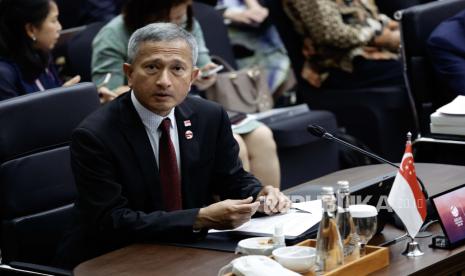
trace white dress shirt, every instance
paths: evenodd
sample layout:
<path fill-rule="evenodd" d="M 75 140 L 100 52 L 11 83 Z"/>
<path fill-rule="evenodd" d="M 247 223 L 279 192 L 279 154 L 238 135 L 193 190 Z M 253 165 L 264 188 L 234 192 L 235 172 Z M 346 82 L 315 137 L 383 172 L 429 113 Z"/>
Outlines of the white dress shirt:
<path fill-rule="evenodd" d="M 170 137 L 175 149 L 178 168 L 178 172 L 180 173 L 180 155 L 179 140 L 177 126 L 174 111 L 174 107 L 166 117 L 163 117 L 154 113 L 143 106 L 137 99 L 131 90 L 131 99 L 134 106 L 144 125 L 151 144 L 154 155 L 156 159 L 157 165 L 159 164 L 159 142 L 161 135 L 161 131 L 159 127 L 161 123 L 165 118 L 169 118 L 171 121 L 170 133 Z"/>

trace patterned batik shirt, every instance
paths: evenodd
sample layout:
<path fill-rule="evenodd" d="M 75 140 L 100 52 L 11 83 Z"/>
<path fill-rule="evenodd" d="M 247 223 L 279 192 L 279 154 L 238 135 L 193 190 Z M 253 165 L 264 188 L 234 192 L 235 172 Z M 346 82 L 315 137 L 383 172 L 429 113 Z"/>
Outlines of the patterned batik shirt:
<path fill-rule="evenodd" d="M 398 54 L 382 48 L 369 45 L 375 36 L 381 34 L 384 27 L 391 20 L 385 15 L 379 14 L 376 6 L 372 0 L 283 0 L 283 8 L 292 21 L 297 32 L 304 38 L 302 52 L 306 59 L 302 71 L 302 77 L 315 87 L 320 87 L 322 83 L 328 76 L 327 68 L 337 68 L 351 73 L 353 69 L 352 61 L 355 56 L 362 56 L 367 59 L 398 59 Z"/>

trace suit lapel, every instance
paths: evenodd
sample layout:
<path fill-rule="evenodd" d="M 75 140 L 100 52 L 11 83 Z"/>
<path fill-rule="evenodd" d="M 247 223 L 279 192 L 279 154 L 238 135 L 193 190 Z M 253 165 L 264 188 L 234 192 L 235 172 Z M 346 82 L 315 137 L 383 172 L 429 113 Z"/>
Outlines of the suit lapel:
<path fill-rule="evenodd" d="M 162 209 L 162 204 L 161 189 L 158 169 L 151 145 L 144 126 L 132 103 L 130 95 L 131 91 L 125 94 L 120 104 L 120 111 L 121 129 L 126 137 L 128 143 L 134 152 L 139 166 L 142 172 L 145 181 L 146 191 L 148 191 L 151 199 L 147 204 L 150 208 Z"/>
<path fill-rule="evenodd" d="M 198 205 L 194 203 L 198 200 L 195 196 L 198 192 L 195 192 L 195 184 L 189 179 L 191 166 L 194 162 L 196 158 L 198 158 L 200 153 L 199 146 L 199 138 L 198 134 L 200 134 L 198 127 L 197 114 L 193 111 L 189 105 L 189 100 L 187 99 L 182 103 L 176 107 L 175 112 L 177 126 L 179 139 L 179 143 L 181 162 L 182 196 L 183 194 L 183 208 L 191 208 Z"/>

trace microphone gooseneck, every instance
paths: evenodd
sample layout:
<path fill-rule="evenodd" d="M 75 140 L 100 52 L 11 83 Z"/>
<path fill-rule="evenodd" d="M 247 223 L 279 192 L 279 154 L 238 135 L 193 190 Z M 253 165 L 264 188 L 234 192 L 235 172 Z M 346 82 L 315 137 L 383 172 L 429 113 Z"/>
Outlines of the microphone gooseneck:
<path fill-rule="evenodd" d="M 374 159 L 379 161 L 380 162 L 388 164 L 397 168 L 399 168 L 399 166 L 398 165 L 383 158 L 374 154 L 364 150 L 349 143 L 334 136 L 326 131 L 323 127 L 316 125 L 310 125 L 307 127 L 307 131 L 311 133 L 312 135 L 323 138 L 337 141 L 337 142 L 357 151 Z"/>
<path fill-rule="evenodd" d="M 317 137 L 321 137 L 326 139 L 335 141 L 343 145 L 361 153 L 374 159 L 382 163 L 388 164 L 399 169 L 399 165 L 398 165 L 372 153 L 355 146 L 347 142 L 336 137 L 329 133 L 322 127 L 318 125 L 308 125 L 307 130 L 309 133 Z M 426 199 L 430 198 L 429 197 L 427 192 L 422 181 L 417 177 L 418 182 L 419 182 L 424 194 Z"/>

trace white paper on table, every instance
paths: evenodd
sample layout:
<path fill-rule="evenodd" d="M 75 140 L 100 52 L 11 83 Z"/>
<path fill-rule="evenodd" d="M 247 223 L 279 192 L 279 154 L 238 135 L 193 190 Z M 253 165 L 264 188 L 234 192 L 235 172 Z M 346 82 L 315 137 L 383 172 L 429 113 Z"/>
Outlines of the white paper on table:
<path fill-rule="evenodd" d="M 274 231 L 276 225 L 282 224 L 283 226 L 284 235 L 288 237 L 297 237 L 321 221 L 322 215 L 321 208 L 321 200 L 316 200 L 299 203 L 293 203 L 293 207 L 298 208 L 308 212 L 301 212 L 291 209 L 288 213 L 250 219 L 250 221 L 237 228 L 230 230 L 217 230 L 213 229 L 209 231 L 211 233 L 233 231 L 246 232 L 246 233 L 257 234 L 273 235 Z"/>
<path fill-rule="evenodd" d="M 322 204 L 321 200 L 311 200 L 313 201 L 308 201 L 296 203 L 292 203 L 292 207 L 301 210 L 313 213 L 319 213 L 321 220 L 322 210 Z"/>
<path fill-rule="evenodd" d="M 440 113 L 451 115 L 465 115 L 465 96 L 459 95 L 451 102 L 437 109 Z"/>

